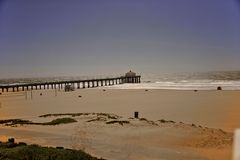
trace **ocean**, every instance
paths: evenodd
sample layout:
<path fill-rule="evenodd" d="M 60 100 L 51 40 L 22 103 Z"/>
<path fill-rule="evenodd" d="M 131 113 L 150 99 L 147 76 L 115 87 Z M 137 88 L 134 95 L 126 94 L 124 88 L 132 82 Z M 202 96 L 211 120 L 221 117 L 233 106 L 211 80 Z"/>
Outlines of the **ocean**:
<path fill-rule="evenodd" d="M 223 90 L 240 90 L 240 71 L 221 71 L 217 72 L 204 72 L 186 73 L 164 74 L 159 74 L 141 73 L 141 84 L 124 84 L 112 86 L 108 86 L 105 88 L 118 89 L 163 89 L 186 90 L 216 90 L 217 86 L 221 86 Z M 87 76 L 65 77 L 55 77 L 33 78 L 26 78 L 4 79 L 0 79 L 0 85 L 24 84 L 25 83 L 48 82 L 66 80 L 79 80 L 97 78 L 101 78 L 112 77 L 107 75 L 103 76 Z"/>
<path fill-rule="evenodd" d="M 218 86 L 222 87 L 223 90 L 240 90 L 240 71 L 222 71 L 218 72 L 204 72 L 186 73 L 164 74 L 144 74 L 142 75 L 141 84 L 127 84 L 115 86 L 111 86 L 110 88 L 128 89 L 128 88 L 133 89 L 163 89 L 184 90 L 216 90 Z"/>

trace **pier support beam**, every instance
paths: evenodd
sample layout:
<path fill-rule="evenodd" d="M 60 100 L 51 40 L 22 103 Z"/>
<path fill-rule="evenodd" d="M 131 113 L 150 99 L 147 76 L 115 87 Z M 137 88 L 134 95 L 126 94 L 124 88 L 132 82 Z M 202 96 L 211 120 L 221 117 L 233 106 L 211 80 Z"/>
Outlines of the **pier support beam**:
<path fill-rule="evenodd" d="M 96 84 L 97 88 L 99 85 L 99 81 L 97 79 Z"/>

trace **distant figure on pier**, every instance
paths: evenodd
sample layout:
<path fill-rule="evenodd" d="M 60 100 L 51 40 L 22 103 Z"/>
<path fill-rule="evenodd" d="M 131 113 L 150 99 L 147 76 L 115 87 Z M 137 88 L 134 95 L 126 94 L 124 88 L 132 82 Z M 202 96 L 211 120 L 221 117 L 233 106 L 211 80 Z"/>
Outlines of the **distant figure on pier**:
<path fill-rule="evenodd" d="M 66 85 L 65 88 L 65 92 L 68 92 L 76 90 L 75 89 L 73 85 Z"/>

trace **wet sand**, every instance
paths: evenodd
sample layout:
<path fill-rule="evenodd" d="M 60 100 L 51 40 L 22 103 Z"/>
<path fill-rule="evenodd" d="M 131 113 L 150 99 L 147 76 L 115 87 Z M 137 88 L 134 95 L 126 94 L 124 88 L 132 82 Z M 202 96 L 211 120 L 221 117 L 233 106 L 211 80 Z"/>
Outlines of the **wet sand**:
<path fill-rule="evenodd" d="M 224 130 L 231 134 L 236 127 L 240 127 L 240 118 L 238 110 L 240 94 L 240 91 L 200 91 L 196 92 L 190 91 L 158 90 L 118 90 L 86 89 L 67 93 L 59 90 L 56 97 L 54 90 L 44 91 L 33 91 L 33 100 L 29 91 L 26 99 L 25 92 L 3 94 L 0 97 L 1 106 L 0 119 L 21 118 L 40 122 L 48 120 L 37 116 L 44 114 L 53 113 L 77 113 L 88 112 L 111 113 L 119 115 L 126 119 L 133 116 L 133 111 L 138 111 L 141 117 L 156 121 L 161 119 L 172 120 L 183 126 L 181 127 L 175 125 L 155 126 L 142 124 L 142 122 L 138 125 L 106 125 L 101 122 L 91 123 L 85 123 L 85 120 L 80 118 L 77 123 L 54 126 L 28 126 L 8 127 L 2 126 L 0 132 L 1 139 L 13 136 L 17 139 L 31 143 L 37 143 L 42 145 L 63 146 L 74 148 L 82 148 L 96 156 L 111 159 L 197 159 L 231 159 L 232 146 L 229 142 L 225 144 L 225 140 L 229 138 L 224 135 L 218 129 Z M 211 143 L 204 144 L 209 137 L 216 140 Z M 201 125 L 204 128 L 191 126 L 191 124 Z M 205 127 L 217 129 L 218 130 L 204 130 Z M 185 122 L 183 124 L 178 122 Z"/>

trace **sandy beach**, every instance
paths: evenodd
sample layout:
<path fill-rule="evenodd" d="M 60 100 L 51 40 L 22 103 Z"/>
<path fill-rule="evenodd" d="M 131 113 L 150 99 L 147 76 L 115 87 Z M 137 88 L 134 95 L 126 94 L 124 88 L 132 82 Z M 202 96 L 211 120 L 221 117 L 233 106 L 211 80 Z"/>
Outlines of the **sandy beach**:
<path fill-rule="evenodd" d="M 71 1 L 63 0 L 0 0 L 0 154 L 0 160 L 30 160 L 34 159 L 55 160 L 70 160 L 74 159 L 109 160 L 240 160 L 240 29 L 240 0 L 194 0 L 170 0 L 108 0 L 104 1 L 96 0 L 75 0 Z"/>
<path fill-rule="evenodd" d="M 87 89 L 77 90 L 73 92 L 53 91 L 55 90 L 44 90 L 32 91 L 32 97 L 30 91 L 26 92 L 4 93 L 0 96 L 1 107 L 0 112 L 1 119 L 11 119 L 16 118 L 34 121 L 35 122 L 46 122 L 57 118 L 56 116 L 44 117 L 39 117 L 40 115 L 62 113 L 89 113 L 86 115 L 73 117 L 78 122 L 53 126 L 23 125 L 9 126 L 1 125 L 0 135 L 0 139 L 4 140 L 10 137 L 15 137 L 17 141 L 24 141 L 28 143 L 35 143 L 46 146 L 62 146 L 77 149 L 84 149 L 90 154 L 108 159 L 166 159 L 170 160 L 181 159 L 197 159 L 222 160 L 231 159 L 232 153 L 232 134 L 236 127 L 240 127 L 239 105 L 240 91 L 187 91 L 167 90 L 121 89 L 104 89 Z M 111 115 L 117 116 L 116 121 L 126 121 L 129 123 L 119 124 L 107 124 L 112 118 L 92 113 L 107 113 Z M 134 111 L 139 111 L 140 119 L 132 119 Z M 70 114 L 59 117 L 72 117 Z M 96 121 L 87 121 L 98 118 Z"/>

